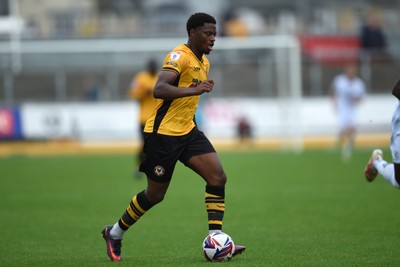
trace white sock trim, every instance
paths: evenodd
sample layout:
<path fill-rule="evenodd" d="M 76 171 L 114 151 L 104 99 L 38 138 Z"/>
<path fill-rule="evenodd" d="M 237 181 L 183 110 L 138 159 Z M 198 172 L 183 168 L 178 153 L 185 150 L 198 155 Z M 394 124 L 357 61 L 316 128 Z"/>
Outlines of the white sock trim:
<path fill-rule="evenodd" d="M 110 235 L 115 239 L 122 239 L 123 235 L 126 232 L 119 226 L 118 222 L 116 223 L 115 223 L 110 231 Z"/>
<path fill-rule="evenodd" d="M 209 234 L 219 233 L 223 233 L 222 232 L 221 230 L 209 230 Z"/>

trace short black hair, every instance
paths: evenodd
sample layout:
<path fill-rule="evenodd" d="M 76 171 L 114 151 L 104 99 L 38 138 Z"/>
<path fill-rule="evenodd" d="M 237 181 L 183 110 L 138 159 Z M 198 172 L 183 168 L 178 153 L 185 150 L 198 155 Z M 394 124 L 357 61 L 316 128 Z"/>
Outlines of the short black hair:
<path fill-rule="evenodd" d="M 206 23 L 209 23 L 216 24 L 216 21 L 214 17 L 208 14 L 204 13 L 194 13 L 194 14 L 190 16 L 187 22 L 186 27 L 188 35 L 190 35 L 190 30 L 197 27 L 202 26 Z"/>

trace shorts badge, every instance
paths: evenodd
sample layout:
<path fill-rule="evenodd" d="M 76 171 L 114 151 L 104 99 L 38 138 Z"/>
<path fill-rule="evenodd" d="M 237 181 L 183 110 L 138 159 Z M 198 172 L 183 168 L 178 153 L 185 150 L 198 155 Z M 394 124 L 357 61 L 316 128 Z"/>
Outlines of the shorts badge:
<path fill-rule="evenodd" d="M 157 176 L 161 176 L 164 175 L 165 171 L 165 170 L 162 166 L 158 165 L 154 168 L 154 172 Z"/>

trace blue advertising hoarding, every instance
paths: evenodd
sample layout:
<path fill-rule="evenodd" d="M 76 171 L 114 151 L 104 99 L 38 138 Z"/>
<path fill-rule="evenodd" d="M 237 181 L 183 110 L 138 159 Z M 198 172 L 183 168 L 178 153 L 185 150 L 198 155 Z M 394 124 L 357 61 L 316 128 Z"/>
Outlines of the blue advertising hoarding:
<path fill-rule="evenodd" d="M 0 107 L 0 140 L 15 140 L 22 139 L 23 137 L 21 123 L 21 119 L 20 112 L 18 107 Z"/>

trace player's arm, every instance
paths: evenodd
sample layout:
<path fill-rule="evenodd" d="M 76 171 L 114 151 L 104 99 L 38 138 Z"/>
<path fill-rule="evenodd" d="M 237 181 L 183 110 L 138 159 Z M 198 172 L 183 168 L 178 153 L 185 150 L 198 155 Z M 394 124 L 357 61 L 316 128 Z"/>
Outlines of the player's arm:
<path fill-rule="evenodd" d="M 366 92 L 365 84 L 361 81 L 360 80 L 360 84 L 358 90 L 355 91 L 352 99 L 352 103 L 355 105 L 356 105 L 360 104 L 363 100 L 365 96 Z"/>
<path fill-rule="evenodd" d="M 174 71 L 161 70 L 158 79 L 154 88 L 153 94 L 155 98 L 166 99 L 173 99 L 191 96 L 200 95 L 206 92 L 210 92 L 213 88 L 214 84 L 214 80 L 206 80 L 197 85 L 187 88 L 181 88 L 174 86 L 176 80 L 179 75 Z"/>

